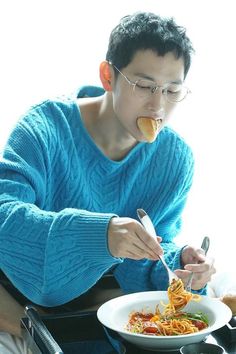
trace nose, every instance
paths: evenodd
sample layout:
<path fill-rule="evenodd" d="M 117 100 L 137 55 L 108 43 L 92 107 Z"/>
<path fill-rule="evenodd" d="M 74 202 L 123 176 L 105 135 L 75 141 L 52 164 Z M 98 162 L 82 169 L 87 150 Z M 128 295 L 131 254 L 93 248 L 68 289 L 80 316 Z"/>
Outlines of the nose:
<path fill-rule="evenodd" d="M 165 98 L 163 94 L 161 89 L 159 89 L 149 97 L 148 105 L 147 107 L 150 111 L 155 112 L 159 115 L 162 115 L 164 111 L 165 103 Z"/>

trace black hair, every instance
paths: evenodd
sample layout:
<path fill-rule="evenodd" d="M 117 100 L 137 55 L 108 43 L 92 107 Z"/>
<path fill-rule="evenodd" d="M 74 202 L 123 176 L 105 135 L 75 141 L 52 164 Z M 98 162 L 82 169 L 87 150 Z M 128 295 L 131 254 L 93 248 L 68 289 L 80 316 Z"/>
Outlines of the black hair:
<path fill-rule="evenodd" d="M 164 18 L 149 12 L 137 12 L 132 15 L 128 15 L 122 18 L 119 23 L 112 31 L 110 35 L 108 48 L 106 56 L 106 60 L 112 63 L 119 69 L 126 67 L 132 60 L 137 51 L 151 49 L 159 55 L 162 56 L 169 52 L 174 53 L 177 59 L 181 57 L 184 59 L 184 76 L 186 77 L 191 64 L 191 56 L 194 51 L 191 41 L 186 35 L 186 29 L 176 24 L 173 18 Z"/>

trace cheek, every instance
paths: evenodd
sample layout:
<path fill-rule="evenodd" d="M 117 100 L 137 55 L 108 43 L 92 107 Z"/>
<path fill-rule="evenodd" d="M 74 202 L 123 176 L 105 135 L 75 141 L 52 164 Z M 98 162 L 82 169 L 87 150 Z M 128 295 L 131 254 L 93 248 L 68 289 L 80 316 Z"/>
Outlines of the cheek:
<path fill-rule="evenodd" d="M 120 120 L 128 122 L 132 117 L 136 115 L 136 111 L 138 110 L 137 103 L 137 101 L 132 97 L 123 91 L 119 91 L 119 92 L 116 91 L 113 96 L 113 105 L 115 113 Z"/>
<path fill-rule="evenodd" d="M 169 104 L 171 105 L 167 105 L 165 111 L 165 120 L 168 121 L 170 120 L 172 116 L 172 112 L 175 110 L 176 106 L 177 105 Z"/>

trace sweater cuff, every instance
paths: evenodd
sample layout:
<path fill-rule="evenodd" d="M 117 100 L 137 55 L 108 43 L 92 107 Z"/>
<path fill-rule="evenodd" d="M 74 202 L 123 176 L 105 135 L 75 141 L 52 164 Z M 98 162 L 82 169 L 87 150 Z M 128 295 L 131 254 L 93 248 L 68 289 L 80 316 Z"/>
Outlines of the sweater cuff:
<path fill-rule="evenodd" d="M 79 247 L 80 250 L 85 258 L 94 259 L 95 263 L 104 264 L 112 264 L 122 262 L 124 259 L 113 257 L 111 254 L 108 247 L 108 228 L 111 218 L 117 216 L 116 214 L 106 213 L 108 214 L 91 212 L 84 210 L 68 209 L 64 209 L 62 215 L 60 215 L 60 219 L 52 226 L 52 230 L 53 238 L 68 235 L 75 246 L 75 248 Z"/>

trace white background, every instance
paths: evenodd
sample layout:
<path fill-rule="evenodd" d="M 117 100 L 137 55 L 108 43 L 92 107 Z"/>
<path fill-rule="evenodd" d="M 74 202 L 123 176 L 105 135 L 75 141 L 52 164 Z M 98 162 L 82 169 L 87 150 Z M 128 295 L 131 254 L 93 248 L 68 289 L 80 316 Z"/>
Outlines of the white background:
<path fill-rule="evenodd" d="M 225 269 L 234 263 L 236 182 L 235 161 L 236 149 L 235 128 L 236 74 L 236 56 L 235 52 L 236 40 L 234 1 L 200 0 L 196 1 L 186 0 L 128 0 L 124 2 L 107 0 L 96 1 L 50 0 L 9 0 L 0 2 L 0 149 L 4 144 L 9 132 L 19 117 L 30 105 L 50 96 L 69 93 L 82 84 L 99 84 L 98 68 L 100 63 L 105 57 L 109 33 L 123 15 L 140 10 L 150 11 L 167 16 L 173 16 L 179 24 L 187 27 L 189 35 L 193 42 L 196 52 L 191 70 L 187 79 L 188 84 L 192 90 L 192 96 L 178 107 L 171 123 L 193 148 L 196 160 L 196 173 L 194 183 L 184 215 L 184 227 L 179 241 L 200 245 L 203 235 L 210 235 L 212 242 L 211 253 L 215 256 L 218 267 Z"/>

